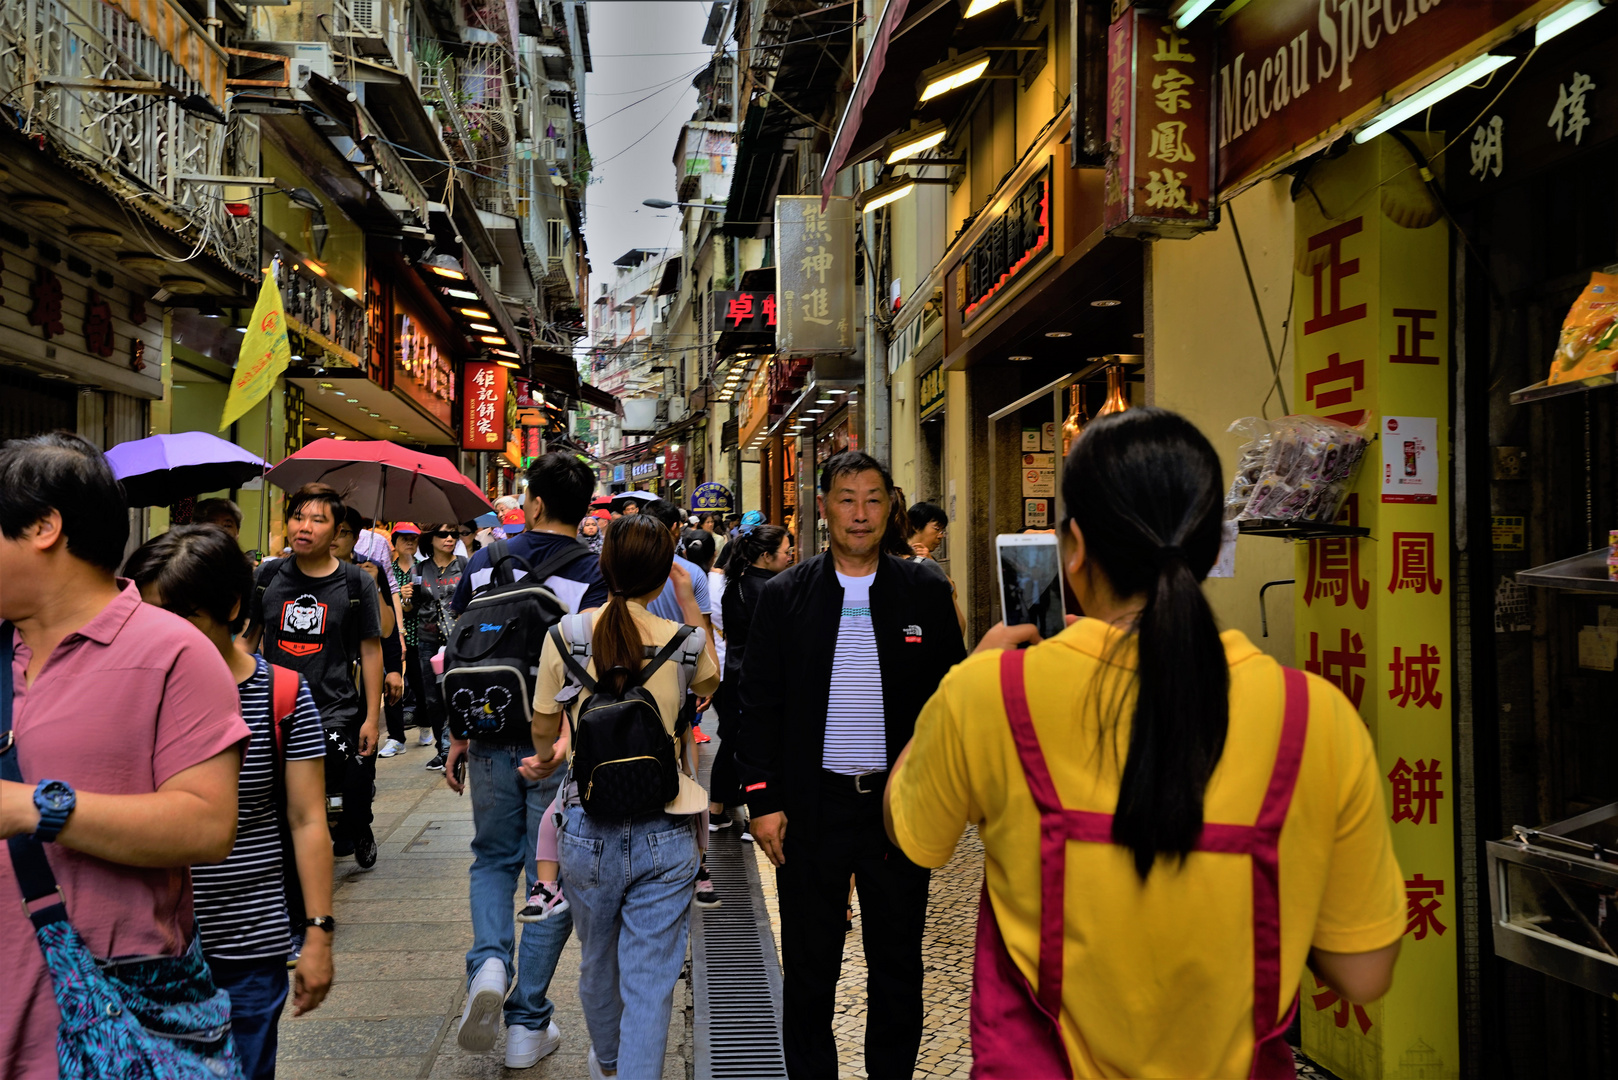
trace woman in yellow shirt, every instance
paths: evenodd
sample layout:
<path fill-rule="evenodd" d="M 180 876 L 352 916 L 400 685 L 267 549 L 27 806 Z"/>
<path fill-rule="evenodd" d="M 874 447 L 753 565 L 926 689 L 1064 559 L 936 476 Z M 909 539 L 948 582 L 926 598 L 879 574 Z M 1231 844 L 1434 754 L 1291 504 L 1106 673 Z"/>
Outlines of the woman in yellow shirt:
<path fill-rule="evenodd" d="M 1349 1001 L 1367 1002 L 1386 992 L 1405 925 L 1404 882 L 1394 857 L 1373 746 L 1356 711 L 1331 683 L 1284 669 L 1235 630 L 1220 634 L 1200 587 L 1221 544 L 1222 476 L 1214 449 L 1189 421 L 1162 409 L 1136 409 L 1092 423 L 1072 449 L 1065 467 L 1062 554 L 1065 577 L 1086 616 L 1043 644 L 1029 627 L 995 627 L 973 656 L 950 672 L 924 710 L 886 789 L 889 836 L 918 865 L 944 866 L 965 824 L 977 824 L 987 853 L 985 893 L 980 906 L 972 1017 L 975 1077 L 1292 1077 L 1292 1058 L 1280 1038 L 1294 1011 L 1304 966 Z"/>

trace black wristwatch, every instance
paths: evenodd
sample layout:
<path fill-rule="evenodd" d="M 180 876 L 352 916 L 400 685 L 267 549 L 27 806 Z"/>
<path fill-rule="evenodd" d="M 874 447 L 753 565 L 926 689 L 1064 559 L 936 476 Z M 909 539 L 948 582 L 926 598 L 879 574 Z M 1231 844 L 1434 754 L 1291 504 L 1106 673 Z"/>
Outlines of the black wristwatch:
<path fill-rule="evenodd" d="M 317 916 L 305 920 L 303 926 L 306 928 L 313 927 L 321 929 L 325 931 L 329 934 L 334 934 L 336 927 L 336 920 L 331 916 Z"/>

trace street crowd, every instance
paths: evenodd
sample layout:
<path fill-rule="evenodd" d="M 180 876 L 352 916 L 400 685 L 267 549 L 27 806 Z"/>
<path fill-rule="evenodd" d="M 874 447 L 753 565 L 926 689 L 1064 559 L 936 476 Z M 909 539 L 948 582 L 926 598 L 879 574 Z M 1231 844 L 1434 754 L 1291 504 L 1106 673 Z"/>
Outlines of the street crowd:
<path fill-rule="evenodd" d="M 882 463 L 854 450 L 831 457 L 817 479 L 828 550 L 799 560 L 789 531 L 754 512 L 721 520 L 656 499 L 593 507 L 594 474 L 574 455 L 545 453 L 527 469 L 526 495 L 473 522 L 394 522 L 380 530 L 332 487 L 310 482 L 287 494 L 285 552 L 256 566 L 239 547 L 240 510 L 220 499 L 129 553 L 130 523 L 121 486 L 97 448 L 63 432 L 0 444 L 0 837 L 0 961 L 12 987 L 0 1009 L 0 1078 L 275 1076 L 279 1019 L 318 1009 L 333 983 L 333 859 L 378 862 L 371 809 L 377 760 L 420 748 L 472 810 L 467 998 L 455 1039 L 466 1052 L 492 1052 L 503 1028 L 506 1066 L 530 1068 L 566 1039 L 588 1039 L 590 1077 L 659 1078 L 692 907 L 720 904 L 705 865 L 709 835 L 733 828 L 773 865 L 780 899 L 784 1058 L 794 1080 L 838 1076 L 834 1001 L 856 892 L 869 987 L 863 1063 L 870 1078 L 911 1077 L 925 1026 L 922 951 L 931 873 L 974 825 L 986 850 L 972 1004 L 974 1076 L 1291 1077 L 1287 1031 L 1305 968 L 1349 1002 L 1373 1001 L 1389 987 L 1406 912 L 1370 739 L 1352 705 L 1328 682 L 1283 668 L 1236 631 L 1220 632 L 1200 588 L 1221 547 L 1223 479 L 1215 450 L 1177 414 L 1144 407 L 1093 422 L 1074 443 L 1063 473 L 1060 568 L 1075 614 L 1047 641 L 1030 625 L 995 624 L 970 651 L 955 587 L 934 558 L 950 519 L 931 503 L 907 507 Z M 577 933 L 585 1032 L 560 1030 L 549 993 L 564 945 Z M 717 736 L 707 789 L 697 782 L 698 747 Z"/>

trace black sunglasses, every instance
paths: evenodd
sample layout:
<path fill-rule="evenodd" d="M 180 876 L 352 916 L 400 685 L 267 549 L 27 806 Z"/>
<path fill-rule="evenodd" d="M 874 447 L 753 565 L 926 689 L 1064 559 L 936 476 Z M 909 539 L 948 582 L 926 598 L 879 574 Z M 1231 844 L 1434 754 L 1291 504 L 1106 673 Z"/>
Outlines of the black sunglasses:
<path fill-rule="evenodd" d="M 455 532 L 445 531 L 436 531 L 423 534 L 427 539 L 437 539 L 453 537 L 457 535 Z"/>

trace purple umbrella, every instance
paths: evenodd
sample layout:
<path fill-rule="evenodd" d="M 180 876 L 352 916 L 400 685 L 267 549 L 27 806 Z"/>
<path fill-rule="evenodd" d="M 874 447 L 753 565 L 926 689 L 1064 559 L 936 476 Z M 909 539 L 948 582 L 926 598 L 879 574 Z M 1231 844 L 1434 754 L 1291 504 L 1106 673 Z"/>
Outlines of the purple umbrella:
<path fill-rule="evenodd" d="M 106 458 L 123 485 L 130 506 L 166 506 L 202 492 L 238 487 L 265 474 L 265 463 L 250 452 L 208 433 L 196 431 L 154 436 L 117 444 L 106 452 Z"/>

